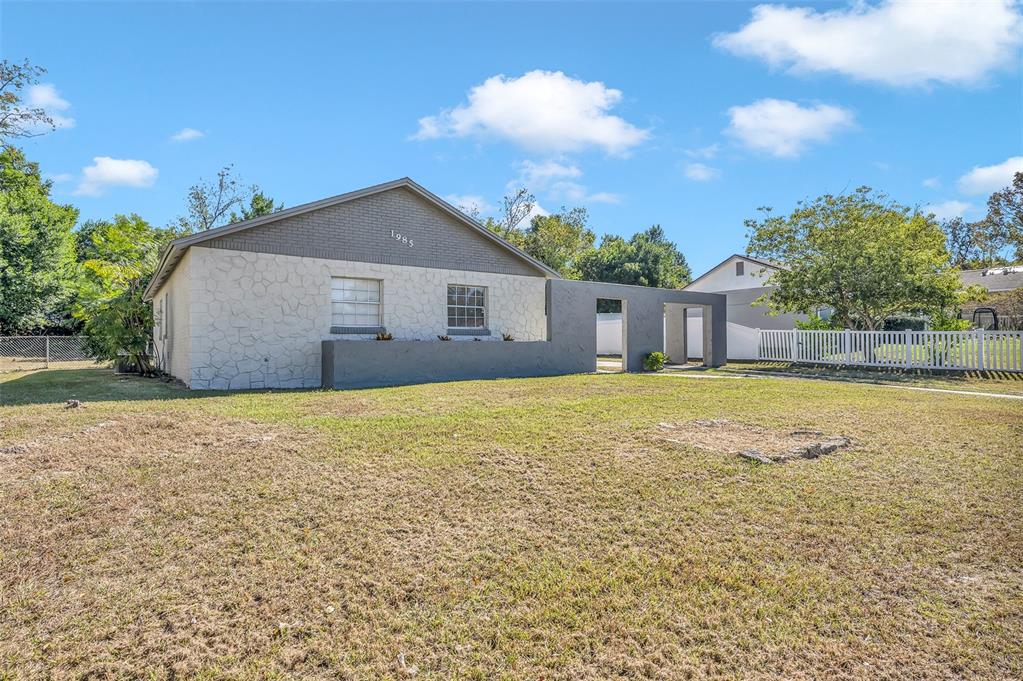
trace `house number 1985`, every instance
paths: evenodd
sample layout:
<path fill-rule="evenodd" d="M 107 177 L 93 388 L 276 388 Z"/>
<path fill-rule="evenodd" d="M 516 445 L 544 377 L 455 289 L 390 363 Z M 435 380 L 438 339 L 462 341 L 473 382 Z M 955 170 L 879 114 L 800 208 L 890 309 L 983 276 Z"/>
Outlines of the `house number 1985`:
<path fill-rule="evenodd" d="M 392 229 L 390 232 L 392 238 L 401 243 L 410 247 L 410 248 L 414 246 L 413 240 L 406 236 Z"/>

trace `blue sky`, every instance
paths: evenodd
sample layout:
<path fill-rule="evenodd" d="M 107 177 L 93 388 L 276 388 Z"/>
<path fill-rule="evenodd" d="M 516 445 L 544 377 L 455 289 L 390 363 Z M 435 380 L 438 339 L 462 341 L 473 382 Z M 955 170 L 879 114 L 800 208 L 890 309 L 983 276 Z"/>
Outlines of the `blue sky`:
<path fill-rule="evenodd" d="M 54 198 L 78 206 L 83 220 L 133 211 L 160 225 L 181 214 L 188 185 L 230 163 L 243 179 L 290 206 L 407 175 L 441 196 L 479 204 L 485 214 L 511 186 L 526 183 L 547 211 L 584 204 L 596 232 L 628 235 L 658 222 L 681 247 L 697 275 L 746 243 L 743 222 L 765 204 L 786 212 L 800 199 L 870 185 L 905 203 L 978 218 L 988 193 L 1023 168 L 1023 84 L 1020 67 L 1023 22 L 1018 4 L 994 0 L 961 5 L 954 2 L 758 5 L 743 2 L 454 4 L 3 2 L 0 36 L 4 59 L 27 59 L 49 70 L 30 97 L 57 117 L 63 127 L 22 146 L 55 182 Z"/>

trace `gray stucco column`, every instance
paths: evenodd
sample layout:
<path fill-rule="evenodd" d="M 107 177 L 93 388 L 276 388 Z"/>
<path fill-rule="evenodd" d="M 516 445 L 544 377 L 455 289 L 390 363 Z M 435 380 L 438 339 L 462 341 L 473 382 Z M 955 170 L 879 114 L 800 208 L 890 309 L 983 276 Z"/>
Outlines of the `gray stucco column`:
<path fill-rule="evenodd" d="M 665 352 L 674 363 L 684 363 L 687 358 L 685 319 L 686 314 L 684 305 L 671 303 L 665 304 Z"/>
<path fill-rule="evenodd" d="M 726 302 L 722 300 L 703 306 L 703 339 L 704 365 L 713 367 L 722 366 L 727 363 L 727 309 Z"/>

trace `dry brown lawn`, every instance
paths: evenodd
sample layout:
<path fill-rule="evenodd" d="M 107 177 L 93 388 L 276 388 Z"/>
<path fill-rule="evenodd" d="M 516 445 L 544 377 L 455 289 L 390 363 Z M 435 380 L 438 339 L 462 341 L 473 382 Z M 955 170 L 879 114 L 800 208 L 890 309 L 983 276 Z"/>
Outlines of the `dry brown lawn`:
<path fill-rule="evenodd" d="M 160 383 L 92 370 L 0 376 L 0 677 L 21 678 L 793 678 L 1021 678 L 1023 670 L 1023 401 L 900 391 L 885 387 L 792 380 L 707 380 L 615 374 L 448 384 L 345 392 L 273 392 L 196 395 Z M 723 418 L 767 431 L 809 429 L 852 436 L 856 447 L 797 465 L 759 467 L 705 441 L 694 447 L 665 440 L 658 423 Z M 84 401 L 80 409 L 62 408 L 69 396 Z"/>

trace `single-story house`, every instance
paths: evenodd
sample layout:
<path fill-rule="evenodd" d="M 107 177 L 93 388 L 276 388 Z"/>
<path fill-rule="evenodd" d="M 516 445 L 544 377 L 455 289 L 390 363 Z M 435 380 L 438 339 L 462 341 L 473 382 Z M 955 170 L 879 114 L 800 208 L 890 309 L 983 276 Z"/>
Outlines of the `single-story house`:
<path fill-rule="evenodd" d="M 807 315 L 785 313 L 771 316 L 767 305 L 753 305 L 754 301 L 769 292 L 771 287 L 767 282 L 771 274 L 781 269 L 783 265 L 745 255 L 733 254 L 688 284 L 684 290 L 695 292 L 712 292 L 725 295 L 727 300 L 727 330 L 729 359 L 757 359 L 758 329 L 794 329 L 796 321 L 806 321 Z M 688 322 L 691 352 L 700 352 L 700 340 L 702 336 L 702 323 L 699 311 L 693 311 Z"/>
<path fill-rule="evenodd" d="M 154 350 L 160 368 L 195 389 L 227 389 L 370 386 L 449 379 L 547 375 L 593 371 L 596 365 L 596 299 L 622 299 L 625 320 L 623 338 L 626 371 L 640 370 L 645 353 L 684 345 L 680 311 L 693 306 L 712 319 L 703 338 L 705 363 L 716 366 L 725 363 L 724 295 L 566 280 L 407 177 L 176 239 L 168 246 L 143 297 L 154 305 Z M 672 326 L 665 334 L 665 318 Z"/>
<path fill-rule="evenodd" d="M 973 301 L 963 306 L 959 316 L 983 328 L 994 328 L 997 320 L 998 329 L 1023 329 L 1023 311 L 1018 298 L 1014 299 L 1010 294 L 1015 291 L 1023 288 L 1023 264 L 960 271 L 960 276 L 964 286 L 976 285 L 986 290 L 989 297 L 984 301 Z"/>

